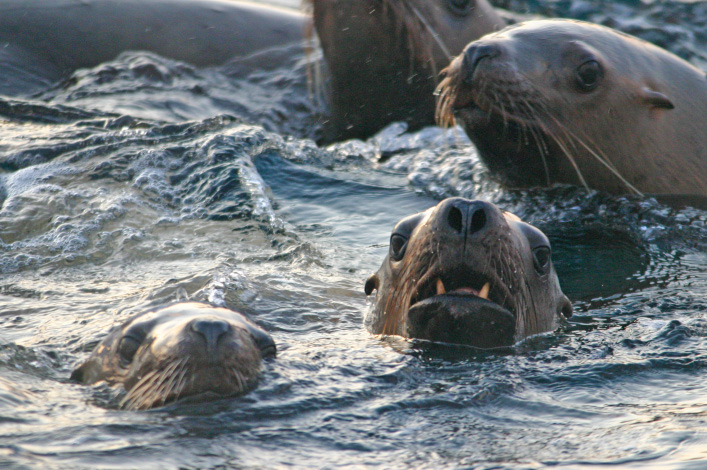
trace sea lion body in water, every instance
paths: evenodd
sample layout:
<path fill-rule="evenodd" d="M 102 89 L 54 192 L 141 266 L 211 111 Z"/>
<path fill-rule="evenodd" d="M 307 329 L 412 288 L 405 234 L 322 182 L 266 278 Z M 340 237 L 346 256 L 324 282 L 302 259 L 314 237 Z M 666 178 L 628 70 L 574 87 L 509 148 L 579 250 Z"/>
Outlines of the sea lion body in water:
<path fill-rule="evenodd" d="M 0 94 L 12 96 L 31 96 L 70 76 L 76 69 L 93 67 L 115 58 L 124 51 L 149 51 L 164 57 L 200 66 L 220 65 L 232 59 L 249 56 L 257 52 L 303 44 L 312 19 L 297 11 L 244 1 L 223 0 L 7 0 L 0 5 Z M 313 17 L 327 63 L 330 114 L 324 116 L 324 142 L 369 136 L 394 121 L 407 121 L 411 129 L 434 123 L 434 91 L 439 70 L 470 41 L 503 26 L 503 22 L 485 0 L 310 0 L 313 4 Z M 283 54 L 259 54 L 258 61 L 276 61 L 283 60 Z"/>
<path fill-rule="evenodd" d="M 219 65 L 235 57 L 247 56 L 261 50 L 302 42 L 306 17 L 295 11 L 244 1 L 228 0 L 4 0 L 0 7 L 0 94 L 13 95 L 30 94 L 59 80 L 67 78 L 77 69 L 91 67 L 116 58 L 123 51 L 150 51 L 165 57 L 186 62 L 198 66 Z"/>
<path fill-rule="evenodd" d="M 618 194 L 633 193 L 707 195 L 707 80 L 705 73 L 674 55 L 647 42 L 602 26 L 573 20 L 538 20 L 517 24 L 473 42 L 443 72 L 445 76 L 438 89 L 438 121 L 447 124 L 454 121 L 462 125 L 491 171 L 503 182 L 512 187 L 540 186 L 555 183 L 582 184 L 590 188 Z"/>
<path fill-rule="evenodd" d="M 556 328 L 560 319 L 572 315 L 571 303 L 562 292 L 552 261 L 549 241 L 541 231 L 490 203 L 450 197 L 427 211 L 404 218 L 393 228 L 389 252 L 380 269 L 367 280 L 365 287 L 366 295 L 377 290 L 376 297 L 365 319 L 366 328 L 374 334 L 394 335 L 470 345 L 483 348 L 508 346 L 526 337 Z"/>
<path fill-rule="evenodd" d="M 332 111 L 324 126 L 324 142 L 355 138 L 367 138 L 391 122 L 405 121 L 411 130 L 434 124 L 434 95 L 438 73 L 470 41 L 503 27 L 505 23 L 485 0 L 310 0 L 313 5 L 313 18 L 330 75 L 329 105 Z"/>
<path fill-rule="evenodd" d="M 181 398 L 208 394 L 220 396 L 238 395 L 249 391 L 256 383 L 263 358 L 275 356 L 276 348 L 271 336 L 239 313 L 228 309 L 212 307 L 205 304 L 189 302 L 176 304 L 137 315 L 112 331 L 95 349 L 89 358 L 73 372 L 72 379 L 87 384 L 103 381 L 113 384 L 122 384 L 127 393 L 120 405 L 127 409 L 146 409 L 160 406 Z"/>

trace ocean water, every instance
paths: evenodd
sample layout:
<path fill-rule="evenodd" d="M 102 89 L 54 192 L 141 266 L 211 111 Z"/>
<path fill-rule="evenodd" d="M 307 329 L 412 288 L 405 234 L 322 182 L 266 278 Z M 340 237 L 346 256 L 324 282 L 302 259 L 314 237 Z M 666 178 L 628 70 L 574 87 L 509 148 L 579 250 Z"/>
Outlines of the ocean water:
<path fill-rule="evenodd" d="M 220 67 L 200 69 L 144 52 L 128 52 L 29 98 L 0 98 L 0 467 L 23 469 L 386 468 L 482 469 L 707 468 L 707 211 L 644 198 L 611 196 L 570 187 L 510 192 L 492 181 L 461 130 L 429 128 L 411 134 L 395 123 L 367 141 L 349 141 L 322 148 L 314 143 L 321 104 L 311 100 L 305 76 L 309 60 L 300 50 L 287 50 L 279 68 L 258 69 L 259 57 L 237 60 Z M 557 331 L 529 339 L 510 348 L 490 351 L 368 334 L 361 323 L 369 302 L 363 291 L 364 280 L 382 263 L 392 227 L 400 218 L 433 205 L 448 195 L 490 200 L 543 229 L 549 235 L 561 284 L 574 305 L 575 315 Z M 70 373 L 114 325 L 143 310 L 186 298 L 241 310 L 270 333 L 278 345 L 278 358 L 265 363 L 259 387 L 245 396 L 202 403 L 179 403 L 142 413 L 118 409 L 120 392 L 105 385 L 86 386 L 70 382 Z M 528 15 L 573 16 L 617 25 L 656 38 L 697 65 L 705 64 L 707 1 L 496 2 L 518 18 Z"/>

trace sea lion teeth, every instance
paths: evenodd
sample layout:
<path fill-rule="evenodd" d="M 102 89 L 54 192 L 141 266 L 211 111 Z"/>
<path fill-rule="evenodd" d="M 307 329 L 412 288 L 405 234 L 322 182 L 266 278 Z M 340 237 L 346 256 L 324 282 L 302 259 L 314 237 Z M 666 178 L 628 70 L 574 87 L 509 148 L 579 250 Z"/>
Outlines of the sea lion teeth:
<path fill-rule="evenodd" d="M 484 299 L 488 300 L 488 296 L 490 291 L 490 284 L 488 281 L 482 288 L 478 295 L 480 297 Z"/>
<path fill-rule="evenodd" d="M 445 287 L 441 278 L 439 278 L 437 279 L 436 288 L 437 292 L 436 295 L 442 295 L 446 293 Z"/>

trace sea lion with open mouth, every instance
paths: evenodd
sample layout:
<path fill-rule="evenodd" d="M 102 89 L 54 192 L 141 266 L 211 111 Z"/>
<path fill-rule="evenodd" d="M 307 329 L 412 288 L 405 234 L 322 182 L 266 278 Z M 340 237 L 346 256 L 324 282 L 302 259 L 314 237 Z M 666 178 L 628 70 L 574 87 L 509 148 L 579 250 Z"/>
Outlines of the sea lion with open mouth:
<path fill-rule="evenodd" d="M 603 26 L 574 20 L 538 20 L 517 24 L 473 42 L 442 72 L 445 77 L 438 87 L 437 119 L 442 124 L 460 123 L 473 142 L 490 171 L 505 184 L 512 187 L 546 186 L 555 183 L 569 183 L 616 194 L 637 193 L 707 196 L 707 79 L 705 72 L 655 45 Z"/>
<path fill-rule="evenodd" d="M 373 333 L 464 344 L 484 348 L 509 346 L 526 337 L 555 329 L 561 319 L 572 315 L 572 304 L 562 292 L 552 261 L 550 243 L 541 231 L 490 203 L 450 197 L 427 211 L 412 215 L 398 222 L 391 235 L 389 252 L 378 272 L 370 276 L 365 285 L 366 295 L 378 291 L 365 320 L 366 328 Z"/>
<path fill-rule="evenodd" d="M 95 349 L 89 358 L 72 373 L 71 379 L 88 385 L 103 381 L 113 384 L 122 384 L 127 393 L 121 403 L 121 408 L 139 410 L 158 407 L 185 397 L 241 395 L 256 385 L 263 358 L 274 357 L 276 353 L 275 343 L 267 333 L 240 313 L 224 308 L 218 308 L 199 303 L 190 302 L 177 304 L 137 315 L 112 331 Z"/>

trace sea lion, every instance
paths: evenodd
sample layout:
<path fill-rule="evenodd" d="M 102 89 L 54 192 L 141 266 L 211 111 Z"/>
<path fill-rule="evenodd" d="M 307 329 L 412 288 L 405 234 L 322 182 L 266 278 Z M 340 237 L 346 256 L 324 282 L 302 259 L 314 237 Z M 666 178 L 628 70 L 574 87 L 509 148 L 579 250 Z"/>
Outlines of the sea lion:
<path fill-rule="evenodd" d="M 506 25 L 485 0 L 313 0 L 313 18 L 301 12 L 246 1 L 228 0 L 5 0 L 0 6 L 0 95 L 31 97 L 70 77 L 77 69 L 94 67 L 115 58 L 124 51 L 146 51 L 201 67 L 223 64 L 231 60 L 259 54 L 252 64 L 275 67 L 306 43 L 306 36 L 314 21 L 327 64 L 327 76 L 320 81 L 328 83 L 329 109 L 323 116 L 323 142 L 370 136 L 393 121 L 406 121 L 411 129 L 434 124 L 434 91 L 439 70 L 470 41 Z"/>
<path fill-rule="evenodd" d="M 92 384 L 103 381 L 113 384 L 122 384 L 127 393 L 120 403 L 122 408 L 139 410 L 162 406 L 181 398 L 206 395 L 227 396 L 243 394 L 253 388 L 257 380 L 263 359 L 275 356 L 276 348 L 271 336 L 240 313 L 224 308 L 219 308 L 199 303 L 189 302 L 176 304 L 136 315 L 112 331 L 95 349 L 89 358 L 72 373 L 71 379 L 86 384 Z"/>
<path fill-rule="evenodd" d="M 512 187 L 544 186 L 554 183 L 582 184 L 587 187 L 616 194 L 633 193 L 707 195 L 707 83 L 705 72 L 655 45 L 603 26 L 574 20 L 539 20 L 520 23 L 471 43 L 442 73 L 445 77 L 439 85 L 437 117 L 441 124 L 460 123 L 490 170 L 504 183 Z"/>
<path fill-rule="evenodd" d="M 438 72 L 449 63 L 451 56 L 459 53 L 468 42 L 505 26 L 505 22 L 485 0 L 309 0 L 313 5 L 313 19 L 329 72 L 329 96 L 330 116 L 325 120 L 323 142 L 368 137 L 392 122 L 405 121 L 411 130 L 434 124 L 435 103 L 433 93 L 438 81 Z"/>
<path fill-rule="evenodd" d="M 378 291 L 364 322 L 368 330 L 373 333 L 464 344 L 482 348 L 508 346 L 528 336 L 556 328 L 561 318 L 572 316 L 571 301 L 562 293 L 552 261 L 550 243 L 540 230 L 522 221 L 511 213 L 502 211 L 491 203 L 460 198 L 448 198 L 426 211 L 406 217 L 397 223 L 391 234 L 389 252 L 380 269 L 366 280 L 364 291 L 368 295 Z"/>
<path fill-rule="evenodd" d="M 233 58 L 249 55 L 262 50 L 294 44 L 302 43 L 307 18 L 299 12 L 245 1 L 219 0 L 4 0 L 0 8 L 0 94 L 11 95 L 31 94 L 54 82 L 67 78 L 77 69 L 91 67 L 114 59 L 123 51 L 149 51 L 165 57 L 200 66 L 220 65 Z"/>

